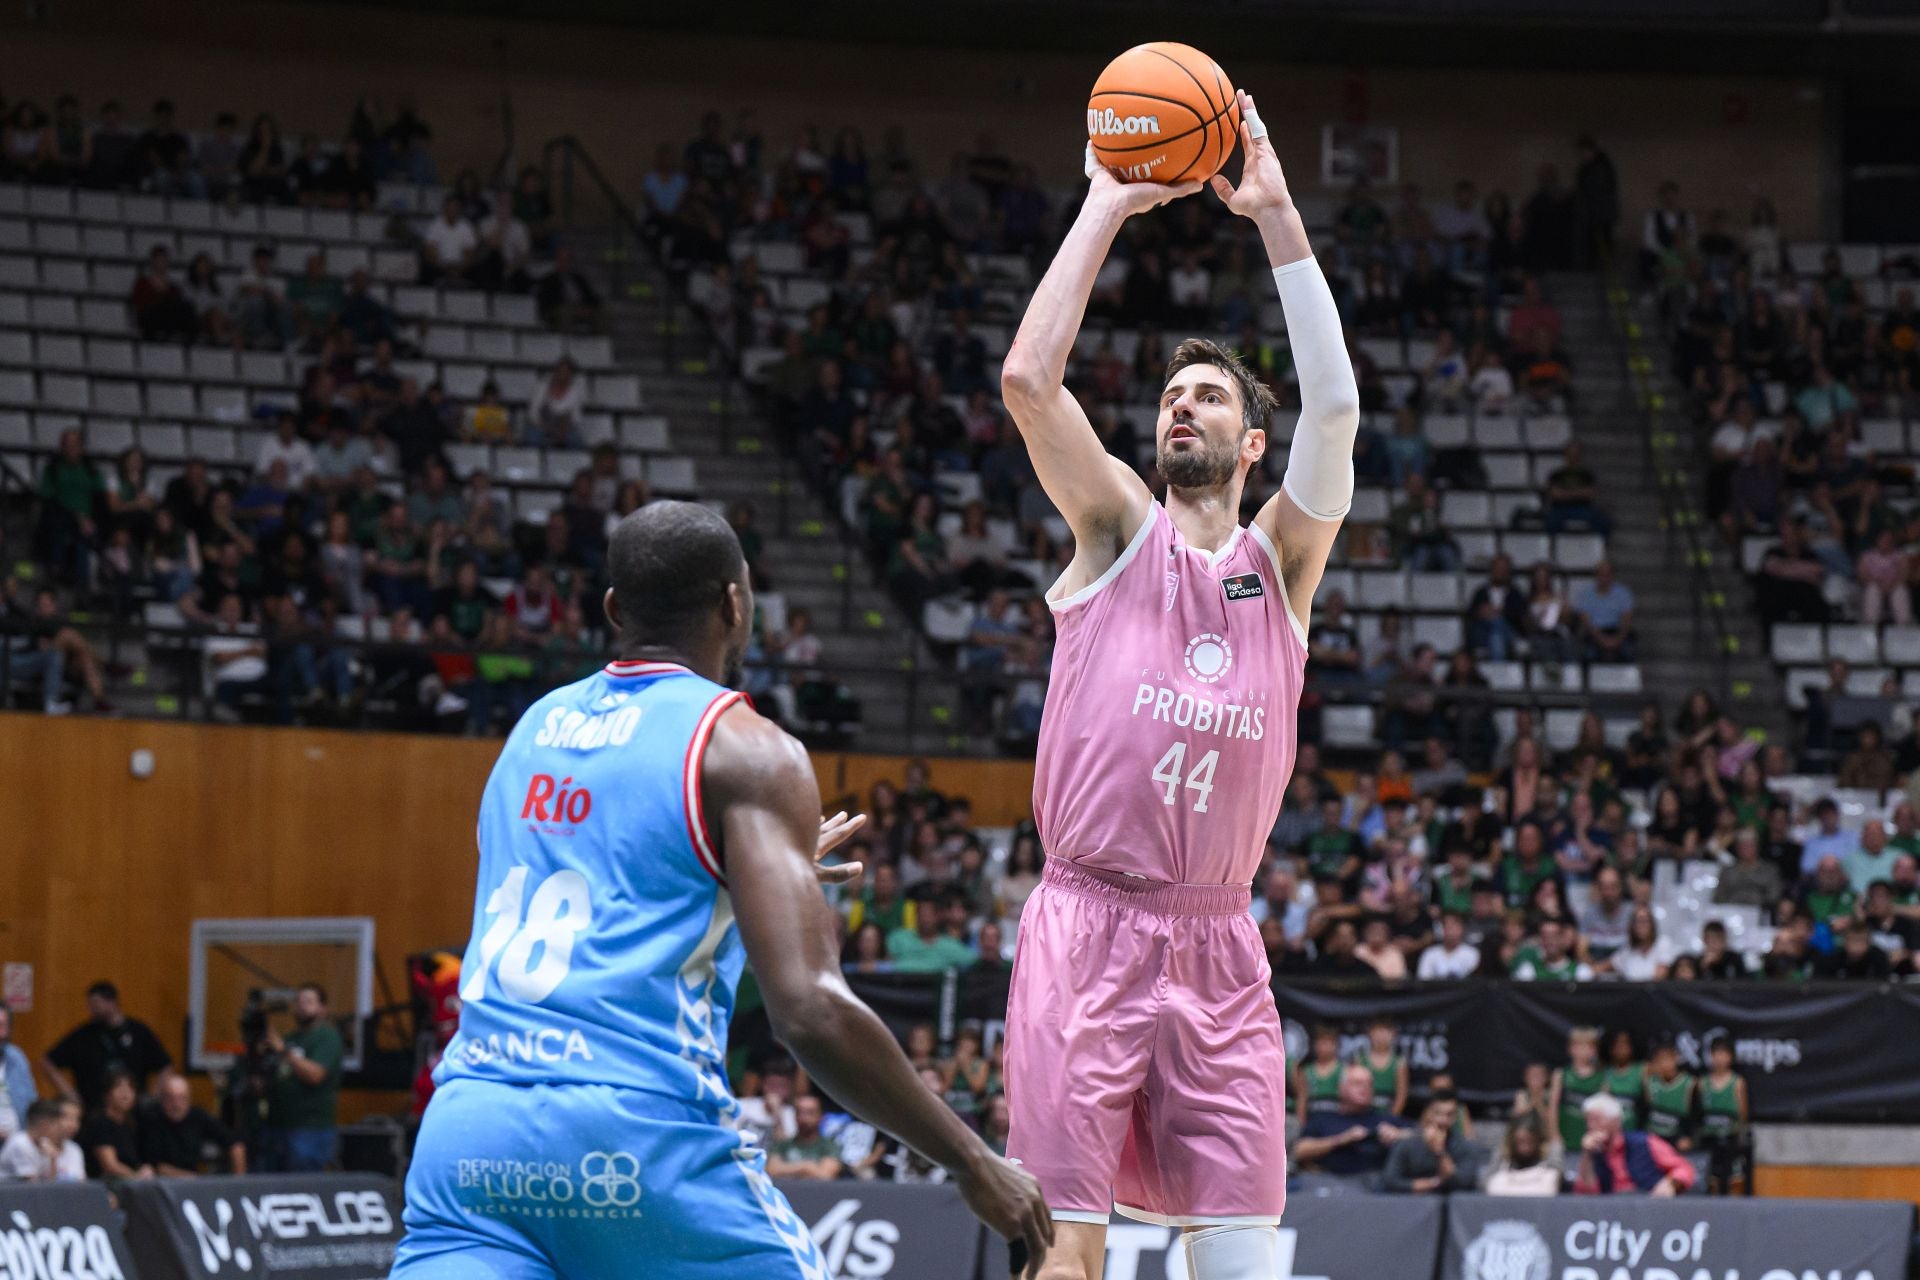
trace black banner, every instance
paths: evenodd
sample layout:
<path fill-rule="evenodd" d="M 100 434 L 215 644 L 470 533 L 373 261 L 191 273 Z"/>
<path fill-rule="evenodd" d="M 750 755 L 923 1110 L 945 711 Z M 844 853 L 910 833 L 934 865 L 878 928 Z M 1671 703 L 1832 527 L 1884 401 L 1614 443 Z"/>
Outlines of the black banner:
<path fill-rule="evenodd" d="M 1904 1280 L 1915 1211 L 1909 1204 L 1828 1200 L 1671 1199 L 1574 1197 L 1521 1199 L 1458 1195 L 1449 1199 L 1439 1280 L 1691 1280 L 1698 1277 L 1751 1277 L 1755 1280 L 1797 1280 L 1801 1277 L 1843 1277 L 1847 1280 Z"/>
<path fill-rule="evenodd" d="M 402 1232 L 399 1187 L 393 1180 L 369 1174 L 277 1175 L 162 1180 L 122 1184 L 120 1194 L 127 1213 L 127 1236 L 149 1280 L 225 1280 L 243 1276 L 250 1280 L 385 1280 Z"/>
<path fill-rule="evenodd" d="M 1288 1025 L 1289 1056 L 1306 1052 L 1306 1028 L 1318 1023 L 1334 1024 L 1353 1047 L 1363 1044 L 1367 1020 L 1382 1014 L 1400 1023 L 1400 1045 L 1417 1084 L 1438 1070 L 1452 1072 L 1464 1098 L 1476 1103 L 1506 1103 L 1520 1085 L 1527 1063 L 1565 1064 L 1567 1031 L 1576 1024 L 1629 1030 L 1643 1049 L 1656 1038 L 1672 1037 L 1685 1070 L 1704 1069 L 1707 1041 L 1724 1035 L 1733 1041 L 1738 1067 L 1747 1079 L 1751 1114 L 1762 1120 L 1920 1120 L 1920 1071 L 1914 1070 L 1914 1045 L 1920 1044 L 1920 991 L 1862 983 L 1781 984 L 1728 982 L 1543 984 L 1500 981 L 1413 985 L 1396 989 L 1275 981 L 1275 999 Z"/>
<path fill-rule="evenodd" d="M 1345 1195 L 1289 1197 L 1279 1234 L 1274 1280 L 1430 1280 L 1433 1260 L 1441 1242 L 1443 1202 L 1436 1198 Z M 1109 1222 L 1104 1280 L 1189 1280 L 1179 1228 L 1140 1222 L 1115 1214 Z M 988 1233 L 980 1280 L 1003 1280 L 1008 1276 L 1006 1243 Z M 961 1273 L 941 1271 L 925 1274 L 943 1280 Z"/>
<path fill-rule="evenodd" d="M 135 1267 L 104 1188 L 96 1183 L 33 1184 L 0 1181 L 0 1280 L 43 1280 L 54 1275 L 76 1280 L 140 1280 L 141 1272 Z"/>
<path fill-rule="evenodd" d="M 952 1187 L 844 1180 L 834 1181 L 782 1181 L 779 1185 L 797 1214 L 807 1225 L 830 1276 L 904 1280 L 974 1280 L 983 1230 Z"/>

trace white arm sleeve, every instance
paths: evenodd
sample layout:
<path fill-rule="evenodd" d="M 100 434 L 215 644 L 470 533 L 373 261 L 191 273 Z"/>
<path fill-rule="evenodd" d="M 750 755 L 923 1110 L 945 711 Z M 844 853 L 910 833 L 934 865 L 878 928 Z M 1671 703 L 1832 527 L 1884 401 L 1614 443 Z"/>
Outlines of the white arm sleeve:
<path fill-rule="evenodd" d="M 1350 508 L 1354 486 L 1352 455 L 1359 422 L 1359 398 L 1339 315 L 1329 288 L 1316 259 L 1311 256 L 1272 269 L 1283 307 L 1302 405 L 1282 485 L 1294 504 L 1309 517 L 1324 521 L 1342 521 Z"/>

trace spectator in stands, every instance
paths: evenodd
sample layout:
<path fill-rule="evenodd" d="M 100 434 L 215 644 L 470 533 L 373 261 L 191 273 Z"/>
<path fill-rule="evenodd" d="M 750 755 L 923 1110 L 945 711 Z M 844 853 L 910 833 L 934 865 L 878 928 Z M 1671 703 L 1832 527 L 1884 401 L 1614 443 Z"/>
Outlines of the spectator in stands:
<path fill-rule="evenodd" d="M 1681 206 L 1678 183 L 1667 181 L 1660 184 L 1657 204 L 1645 215 L 1640 256 L 1641 275 L 1644 281 L 1651 283 L 1658 278 L 1663 258 L 1678 247 L 1694 240 L 1694 220 L 1692 214 Z"/>
<path fill-rule="evenodd" d="M 1733 861 L 1722 869 L 1713 897 L 1714 902 L 1768 908 L 1780 898 L 1783 888 L 1779 869 L 1774 863 L 1763 860 L 1759 832 L 1751 827 L 1742 827 L 1733 840 Z"/>
<path fill-rule="evenodd" d="M 1858 402 L 1846 385 L 1836 379 L 1824 360 L 1814 359 L 1808 384 L 1795 396 L 1794 405 L 1812 431 L 1825 434 L 1835 424 L 1851 427 L 1858 410 Z"/>
<path fill-rule="evenodd" d="M 1355 1062 L 1346 1067 L 1339 1078 L 1336 1108 L 1325 1111 L 1309 1111 L 1293 1150 L 1292 1161 L 1297 1168 L 1345 1177 L 1376 1175 L 1384 1171 L 1389 1147 L 1409 1136 L 1410 1131 L 1395 1124 L 1390 1116 L 1375 1106 L 1372 1074 L 1363 1066 Z"/>
<path fill-rule="evenodd" d="M 1531 571 L 1528 598 L 1528 622 L 1526 635 L 1529 657 L 1548 662 L 1564 660 L 1568 655 L 1568 640 L 1573 621 L 1573 612 L 1552 567 L 1544 562 L 1535 565 Z"/>
<path fill-rule="evenodd" d="M 131 181 L 137 138 L 125 125 L 123 108 L 118 101 L 108 100 L 102 104 L 99 123 L 92 133 L 89 143 L 90 159 L 84 180 L 88 186 L 109 190 L 122 188 Z"/>
<path fill-rule="evenodd" d="M 1569 440 L 1563 448 L 1563 463 L 1550 474 L 1544 497 L 1543 515 L 1548 532 L 1556 534 L 1567 531 L 1570 527 L 1591 529 L 1609 538 L 1612 530 L 1611 517 L 1599 509 L 1595 501 L 1597 482 L 1594 472 L 1584 463 L 1583 445 L 1577 440 Z"/>
<path fill-rule="evenodd" d="M 249 132 L 249 137 L 239 156 L 239 165 L 247 198 L 255 203 L 287 203 L 291 198 L 289 158 L 274 116 L 264 113 L 255 117 Z"/>
<path fill-rule="evenodd" d="M 1441 914 L 1441 933 L 1438 941 L 1420 952 L 1416 977 L 1422 981 L 1430 981 L 1468 978 L 1479 970 L 1481 962 L 1480 950 L 1467 940 L 1467 917 L 1459 910 L 1448 910 Z"/>
<path fill-rule="evenodd" d="M 164 246 L 157 245 L 149 252 L 146 269 L 136 280 L 128 300 L 135 326 L 145 340 L 191 342 L 200 331 L 199 316 L 193 304 L 172 276 L 170 254 Z"/>
<path fill-rule="evenodd" d="M 58 453 L 45 464 L 38 488 L 41 504 L 37 542 L 40 558 L 67 582 L 83 587 L 92 577 L 92 548 L 97 535 L 95 515 L 103 501 L 106 485 L 99 473 L 85 458 L 83 438 L 78 428 L 70 428 L 60 433 Z"/>
<path fill-rule="evenodd" d="M 1798 900 L 1801 911 L 1816 927 L 1823 922 L 1836 929 L 1843 927 L 1856 913 L 1858 897 L 1852 888 L 1841 857 L 1829 853 L 1819 858 L 1813 868 L 1811 877 L 1802 886 Z"/>
<path fill-rule="evenodd" d="M 1779 542 L 1767 550 L 1755 579 L 1756 600 L 1763 619 L 1768 625 L 1786 621 L 1821 623 L 1829 621 L 1829 609 L 1822 590 L 1827 574 L 1826 568 L 1808 547 L 1806 520 L 1796 516 L 1781 526 Z"/>
<path fill-rule="evenodd" d="M 1815 959 L 1814 972 L 1823 979 L 1884 981 L 1893 975 L 1893 966 L 1888 954 L 1875 944 L 1871 925 L 1865 919 L 1853 919 L 1842 925 L 1836 920 L 1834 931 L 1841 934 L 1840 946 Z"/>
<path fill-rule="evenodd" d="M 21 181 L 37 181 L 54 173 L 54 135 L 44 112 L 30 99 L 20 99 L 13 105 L 0 141 L 0 169 Z"/>
<path fill-rule="evenodd" d="M 1531 342 L 1518 356 L 1517 364 L 1523 384 L 1536 410 L 1545 410 L 1555 407 L 1571 394 L 1572 375 L 1567 356 L 1553 345 L 1545 330 L 1535 329 Z"/>
<path fill-rule="evenodd" d="M 1533 349 L 1537 335 L 1545 334 L 1549 351 L 1558 348 L 1562 338 L 1562 321 L 1558 309 L 1543 298 L 1538 277 L 1529 275 L 1524 281 L 1521 301 L 1513 307 L 1508 320 L 1508 337 L 1516 348 Z"/>
<path fill-rule="evenodd" d="M 210 1148 L 221 1153 L 230 1174 L 246 1174 L 246 1148 L 239 1135 L 209 1113 L 193 1104 L 187 1078 L 170 1068 L 159 1076 L 154 1096 L 141 1104 L 138 1116 L 139 1155 L 143 1163 L 151 1166 L 157 1176 L 194 1176 L 207 1171 L 205 1153 Z"/>
<path fill-rule="evenodd" d="M 1589 661 L 1628 662 L 1633 660 L 1635 651 L 1633 615 L 1635 600 L 1631 590 L 1617 581 L 1611 561 L 1603 560 L 1595 566 L 1594 580 L 1580 588 L 1573 601 L 1573 615 L 1585 645 L 1585 655 Z"/>
<path fill-rule="evenodd" d="M 317 983 L 301 984 L 293 1005 L 294 1029 L 284 1036 L 270 1029 L 263 1043 L 277 1058 L 267 1099 L 266 1123 L 260 1134 L 262 1171 L 295 1173 L 324 1171 L 333 1162 L 337 1140 L 338 1085 L 345 1048 L 339 1031 L 328 1015 L 326 993 Z"/>
<path fill-rule="evenodd" d="M 1858 846 L 1841 859 L 1850 886 L 1857 896 L 1864 898 L 1873 883 L 1891 880 L 1895 864 L 1901 855 L 1890 847 L 1887 831 L 1881 821 L 1873 819 L 1863 824 L 1858 839 Z M 1853 785 L 1842 781 L 1841 786 Z"/>
<path fill-rule="evenodd" d="M 78 1182 L 86 1177 L 85 1157 L 74 1139 L 79 1130 L 80 1112 L 77 1105 L 66 1099 L 34 1100 L 25 1107 L 21 1127 L 0 1145 L 0 1186 L 11 1180 L 37 1183 Z"/>
<path fill-rule="evenodd" d="M 1696 1177 L 1695 1169 L 1666 1140 L 1646 1132 L 1625 1130 L 1623 1123 L 1624 1112 L 1621 1100 L 1609 1094 L 1597 1094 L 1587 1099 L 1580 1109 L 1586 1124 L 1575 1180 L 1577 1194 L 1615 1194 L 1641 1192 L 1658 1198 L 1671 1197 L 1691 1187 Z"/>
<path fill-rule="evenodd" d="M 1458 546 L 1441 522 L 1438 494 L 1428 486 L 1424 477 L 1416 473 L 1406 476 L 1404 500 L 1393 509 L 1388 522 L 1397 555 L 1413 572 L 1454 573 L 1461 567 Z"/>
<path fill-rule="evenodd" d="M 1528 632 L 1527 594 L 1514 582 L 1512 560 L 1504 554 L 1496 554 L 1491 563 L 1487 580 L 1476 589 L 1469 602 L 1467 613 L 1468 645 L 1474 653 L 1496 662 L 1506 662 L 1515 653 L 1517 641 Z"/>
<path fill-rule="evenodd" d="M 196 317 L 197 323 L 193 332 L 216 345 L 228 345 L 234 341 L 233 323 L 212 257 L 205 252 L 194 255 L 180 291 Z"/>
<path fill-rule="evenodd" d="M 587 277 L 575 268 L 570 248 L 563 245 L 556 249 L 552 268 L 541 280 L 536 293 L 536 299 L 543 322 L 550 328 L 563 333 L 597 333 L 605 331 L 605 319 L 600 297 Z"/>
<path fill-rule="evenodd" d="M 327 273 L 324 251 L 317 251 L 306 255 L 303 275 L 295 279 L 286 289 L 287 303 L 292 313 L 296 330 L 304 344 L 315 346 L 333 328 L 345 304 L 345 292 L 340 281 Z"/>
<path fill-rule="evenodd" d="M 1736 980 L 1748 976 L 1743 958 L 1731 950 L 1725 924 L 1718 920 L 1708 920 L 1701 927 L 1701 951 L 1694 958 L 1698 967 L 1697 978 L 1711 980 Z"/>
<path fill-rule="evenodd" d="M 1513 376 L 1500 361 L 1496 353 L 1485 344 L 1477 342 L 1470 347 L 1468 357 L 1469 379 L 1469 393 L 1481 412 L 1497 414 L 1505 412 L 1513 399 L 1515 390 Z"/>
<path fill-rule="evenodd" d="M 528 407 L 528 431 L 535 442 L 550 446 L 577 447 L 579 435 L 580 419 L 586 404 L 586 383 L 570 358 L 562 357 L 555 365 L 546 380 L 537 387 Z"/>
<path fill-rule="evenodd" d="M 921 904 L 911 927 L 903 926 L 894 930 L 889 936 L 888 951 L 898 971 L 905 973 L 937 973 L 953 968 L 966 969 L 979 959 L 974 949 L 955 936 L 949 927 L 951 914 L 957 903 L 964 928 L 965 898 L 950 897 L 937 908 L 930 902 Z"/>
<path fill-rule="evenodd" d="M 150 1179 L 155 1176 L 155 1169 L 141 1158 L 136 1105 L 139 1097 L 133 1072 L 117 1066 L 109 1069 L 103 1078 L 101 1104 L 88 1113 L 80 1129 L 78 1141 L 84 1155 L 88 1177 L 118 1181 Z"/>
<path fill-rule="evenodd" d="M 311 447 L 297 433 L 297 420 L 291 412 L 284 412 L 278 415 L 274 434 L 262 442 L 255 459 L 254 472 L 256 476 L 268 474 L 276 463 L 284 467 L 286 488 L 304 489 L 314 476 L 316 463 Z"/>
<path fill-rule="evenodd" d="M 1626 944 L 1609 955 L 1603 967 L 1625 981 L 1642 982 L 1662 980 L 1666 978 L 1672 950 L 1659 935 L 1658 926 L 1651 909 L 1643 904 L 1633 908 L 1628 928 Z"/>
<path fill-rule="evenodd" d="M 1909 581 L 1909 557 L 1897 544 L 1895 530 L 1881 527 L 1870 548 L 1860 554 L 1855 566 L 1855 575 L 1861 586 L 1860 619 L 1866 626 L 1878 626 L 1884 619 L 1905 627 L 1913 622 L 1912 596 Z"/>
<path fill-rule="evenodd" d="M 1429 1102 L 1422 1112 L 1418 1131 L 1394 1143 L 1389 1153 L 1381 1181 L 1381 1190 L 1394 1193 L 1433 1194 L 1461 1190 L 1473 1190 L 1477 1185 L 1478 1157 L 1466 1139 L 1455 1132 L 1459 1102 L 1450 1099 Z"/>
<path fill-rule="evenodd" d="M 1550 916 L 1541 920 L 1537 932 L 1538 946 L 1522 946 L 1511 963 L 1511 975 L 1519 981 L 1588 981 L 1594 976 L 1592 968 L 1578 957 L 1572 950 L 1576 937 L 1571 922 L 1562 917 Z"/>
<path fill-rule="evenodd" d="M 39 1097 L 30 1062 L 22 1050 L 12 1043 L 12 1009 L 0 1004 L 0 1136 L 9 1137 L 18 1130 L 26 1127 L 28 1107 Z"/>
<path fill-rule="evenodd" d="M 1856 746 L 1843 760 L 1837 773 L 1836 782 L 1839 787 L 1883 792 L 1895 787 L 1897 780 L 1893 754 L 1885 745 L 1883 732 L 1878 724 L 1869 721 L 1860 725 L 1856 732 Z M 1884 830 L 1879 836 L 1884 844 Z"/>
<path fill-rule="evenodd" d="M 767 1173 L 774 1177 L 829 1181 L 840 1177 L 844 1169 L 838 1145 L 819 1131 L 824 1109 L 818 1097 L 808 1094 L 796 1098 L 793 1104 L 795 1127 L 791 1136 L 774 1142 L 767 1151 Z"/>
<path fill-rule="evenodd" d="M 428 285 L 469 280 L 479 247 L 479 237 L 473 223 L 466 214 L 460 196 L 450 193 L 444 198 L 440 217 L 432 222 L 423 234 L 420 252 L 420 283 Z"/>
<path fill-rule="evenodd" d="M 489 291 L 525 292 L 531 284 L 527 269 L 532 256 L 532 236 L 527 226 L 515 215 L 512 192 L 503 185 L 494 192 L 490 211 L 477 221 L 475 228 L 478 244 L 470 275 L 476 285 Z"/>
<path fill-rule="evenodd" d="M 141 187 L 156 194 L 200 200 L 207 197 L 206 181 L 194 168 L 193 143 L 175 124 L 175 109 L 171 100 L 161 99 L 154 104 L 149 128 L 136 143 L 135 163 Z"/>
<path fill-rule="evenodd" d="M 293 341 L 296 329 L 295 318 L 288 304 L 286 291 L 275 269 L 273 247 L 262 244 L 253 249 L 249 269 L 236 280 L 233 297 L 234 316 L 243 342 L 249 347 L 279 349 Z"/>
<path fill-rule="evenodd" d="M 1811 875 L 1825 859 L 1831 857 L 1840 865 L 1861 848 L 1857 834 L 1842 827 L 1839 807 L 1831 797 L 1822 797 L 1814 802 L 1810 813 L 1816 824 L 1816 831 L 1806 839 L 1802 846 L 1799 868 L 1799 875 Z"/>

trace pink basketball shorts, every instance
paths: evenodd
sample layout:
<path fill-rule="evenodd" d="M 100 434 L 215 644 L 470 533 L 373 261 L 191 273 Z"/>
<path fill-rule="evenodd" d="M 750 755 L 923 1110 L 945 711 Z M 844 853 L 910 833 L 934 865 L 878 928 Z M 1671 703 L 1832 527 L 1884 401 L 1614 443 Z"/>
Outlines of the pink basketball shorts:
<path fill-rule="evenodd" d="M 1269 986 L 1271 974 L 1243 885 L 1186 885 L 1139 879 L 1047 859 L 1042 882 L 1021 913 L 1007 1022 L 1006 1074 L 1012 1126 L 1007 1151 L 1038 1179 L 1056 1219 L 1105 1223 L 1111 1208 L 1144 1221 L 1181 1225 L 1278 1222 L 1285 1200 L 1285 1064 L 1281 1025 Z"/>

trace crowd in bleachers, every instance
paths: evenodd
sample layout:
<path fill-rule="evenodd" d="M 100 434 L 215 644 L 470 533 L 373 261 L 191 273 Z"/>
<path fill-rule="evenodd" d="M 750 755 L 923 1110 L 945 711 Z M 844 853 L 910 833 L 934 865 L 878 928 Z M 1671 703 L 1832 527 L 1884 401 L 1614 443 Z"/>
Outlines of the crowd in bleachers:
<path fill-rule="evenodd" d="M 51 123 L 28 101 L 0 109 L 0 456 L 12 502 L 0 523 L 0 665 L 5 699 L 56 710 L 107 708 L 106 683 L 135 671 L 98 647 L 104 617 L 193 630 L 201 637 L 149 646 L 146 659 L 180 657 L 191 670 L 179 695 L 235 714 L 348 720 L 373 703 L 399 723 L 491 728 L 602 639 L 595 583 L 610 522 L 660 491 L 691 492 L 691 462 L 666 455 L 666 420 L 642 412 L 638 377 L 615 369 L 600 293 L 556 236 L 554 207 L 537 169 L 489 189 L 469 170 L 443 192 L 434 186 L 428 127 L 408 106 L 389 117 L 363 98 L 338 144 L 282 145 L 269 115 L 242 141 L 224 112 L 207 133 L 188 134 L 161 101 L 146 132 L 128 132 L 111 102 L 91 122 L 64 96 Z M 380 643 L 352 659 L 339 641 Z"/>
<path fill-rule="evenodd" d="M 1807 832 L 1794 826 L 1778 752 L 1759 758 L 1738 741 L 1717 752 L 1730 727 L 1700 695 L 1670 729 L 1652 709 L 1627 754 L 1596 747 L 1556 761 L 1524 739 L 1499 774 L 1482 786 L 1433 739 L 1415 769 L 1390 751 L 1377 772 L 1334 779 L 1307 746 L 1249 904 L 1280 980 L 1335 979 L 1360 986 L 1479 977 L 1531 982 L 1804 980 L 1809 977 L 1876 978 L 1907 972 L 1920 920 L 1919 831 L 1908 808 L 1898 837 L 1869 831 L 1866 849 L 1840 850 L 1819 807 Z M 1622 1106 L 1624 1128 L 1653 1132 L 1690 1164 L 1678 1177 L 1722 1190 L 1745 1168 L 1745 1099 L 1729 1044 L 1706 1046 L 1690 1075 L 1669 1044 L 1636 1044 L 1631 1035 L 1576 1030 L 1564 1062 L 1531 1066 L 1513 1083 L 1513 1103 L 1482 1112 L 1518 1131 L 1496 1153 L 1474 1139 L 1473 1122 L 1446 1072 L 1413 1074 L 1391 1020 L 1368 1027 L 1312 1028 L 1310 1052 L 1291 1066 L 1295 1171 L 1394 1192 L 1446 1191 L 1515 1181 L 1536 1195 L 1577 1188 L 1590 1096 L 1604 1092 Z M 966 797 L 943 795 L 916 761 L 901 784 L 875 783 L 863 806 L 849 795 L 834 804 L 868 812 L 868 826 L 837 856 L 866 863 L 866 877 L 834 895 L 844 929 L 843 966 L 852 977 L 1008 968 L 1045 856 L 1033 826 L 980 827 Z M 742 1123 L 760 1135 L 790 1177 L 937 1178 L 850 1117 L 824 1110 L 790 1060 L 751 1058 L 741 1079 Z M 943 1045 L 930 1022 L 907 1033 L 906 1048 L 930 1087 L 997 1144 L 1006 1136 L 1000 1044 L 969 1022 Z M 1775 832 L 1765 845 L 1729 831 L 1757 805 Z M 1430 1155 L 1419 1154 L 1436 1103 L 1450 1109 Z M 1431 1161 L 1445 1148 L 1456 1171 L 1437 1178 Z M 1645 815 L 1639 800 L 1651 784 L 1660 798 Z M 1735 756 L 1742 766 L 1723 779 L 1719 761 Z M 1363 1140 L 1327 1143 L 1360 1124 Z"/>
<path fill-rule="evenodd" d="M 728 141 L 715 114 L 681 157 L 679 182 L 648 180 L 652 222 L 672 255 L 689 267 L 688 291 L 756 386 L 786 443 L 862 544 L 878 577 L 970 682 L 969 727 L 1026 740 L 1038 713 L 1030 678 L 1045 671 L 1052 639 L 1049 612 L 1028 602 L 1072 556 L 1070 534 L 1037 483 L 1022 440 L 997 401 L 995 373 L 1032 282 L 1073 213 L 1074 193 L 1044 190 L 988 136 L 936 181 L 920 176 L 897 135 L 869 162 L 857 131 L 841 130 L 830 153 L 810 130 L 779 153 L 744 135 Z M 1511 690 L 1582 691 L 1581 663 L 1632 663 L 1632 592 L 1600 566 L 1611 525 L 1604 496 L 1569 433 L 1570 359 L 1539 273 L 1571 264 L 1581 252 L 1573 199 L 1549 169 L 1524 209 L 1464 182 L 1437 208 L 1407 185 L 1390 212 L 1362 181 L 1341 201 L 1308 209 L 1343 313 L 1367 416 L 1356 447 L 1357 498 L 1321 599 L 1337 634 L 1360 607 L 1358 635 L 1378 659 L 1361 665 L 1321 644 L 1316 674 L 1361 676 L 1348 692 L 1447 673 Z M 1288 402 L 1290 361 L 1260 245 L 1205 194 L 1130 222 L 1096 281 L 1069 382 L 1108 449 L 1156 485 L 1153 403 L 1174 329 L 1217 333 Z M 1291 423 L 1276 421 L 1266 464 L 1250 476 L 1242 503 L 1248 515 L 1276 489 Z M 1358 746 L 1385 729 L 1386 715 L 1361 706 L 1333 730 L 1336 740 Z M 1545 569 L 1539 590 L 1513 599 L 1504 574 Z M 1637 668 L 1594 678 L 1599 691 L 1636 692 Z M 672 149 L 662 149 L 658 173 L 675 173 Z M 1461 576 L 1486 568 L 1490 583 Z"/>
<path fill-rule="evenodd" d="M 1919 246 L 1788 244 L 1781 241 L 1769 203 L 1759 200 L 1742 235 L 1718 209 L 1701 222 L 1669 183 L 1645 220 L 1641 268 L 1673 331 L 1673 363 L 1708 458 L 1705 505 L 1751 577 L 1754 599 L 1777 661 L 1788 668 L 1789 702 L 1809 710 L 1807 747 L 1825 758 L 1845 754 L 1856 726 L 1872 723 L 1884 737 L 1905 733 L 1903 701 L 1920 685 L 1906 669 L 1920 664 L 1920 632 L 1913 629 L 1920 526 L 1913 519 L 1914 450 L 1907 437 L 1920 371 Z"/>

